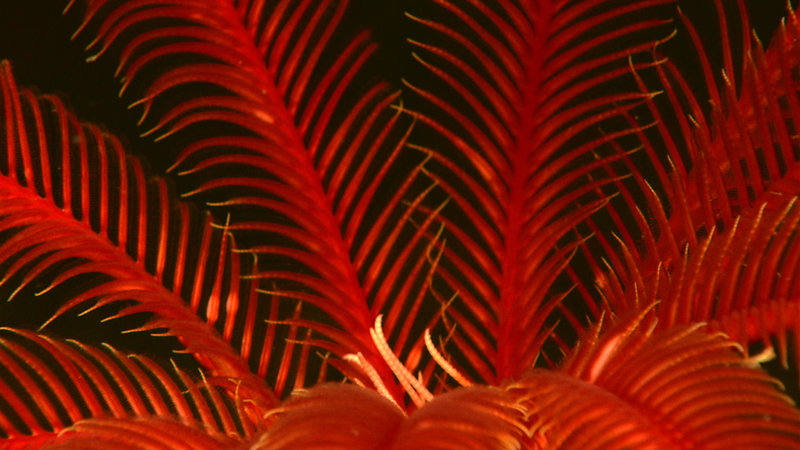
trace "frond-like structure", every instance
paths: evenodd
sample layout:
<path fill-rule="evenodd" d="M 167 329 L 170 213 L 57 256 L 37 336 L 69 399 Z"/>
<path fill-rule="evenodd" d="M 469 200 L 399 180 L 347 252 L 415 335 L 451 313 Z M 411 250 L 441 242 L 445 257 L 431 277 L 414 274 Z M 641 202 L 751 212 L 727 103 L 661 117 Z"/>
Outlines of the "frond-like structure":
<path fill-rule="evenodd" d="M 307 391 L 297 391 L 275 412 L 280 413 L 279 419 L 254 447 L 275 450 L 301 448 L 388 448 L 391 444 L 391 437 L 404 420 L 404 414 L 397 406 L 373 391 L 352 385 L 344 385 L 322 384 Z M 316 432 L 308 432 L 313 428 Z"/>
<path fill-rule="evenodd" d="M 300 392 L 275 411 L 281 414 L 275 424 L 260 440 L 268 448 L 459 448 L 524 449 L 725 448 L 793 448 L 800 444 L 800 414 L 787 396 L 780 391 L 780 385 L 743 356 L 740 348 L 723 335 L 704 332 L 701 325 L 677 326 L 667 331 L 656 331 L 653 312 L 649 307 L 614 324 L 593 326 L 558 370 L 535 369 L 497 386 L 465 386 L 440 395 L 406 417 L 396 405 L 372 391 L 350 385 L 324 385 Z"/>
<path fill-rule="evenodd" d="M 105 418 L 86 419 L 68 428 L 57 438 L 47 444 L 47 449 L 106 449 L 135 450 L 145 447 L 154 450 L 171 450 L 175 449 L 192 450 L 224 450 L 241 445 L 240 441 L 221 434 L 208 433 L 176 421 L 159 417 L 148 417 L 128 420 Z"/>
<path fill-rule="evenodd" d="M 645 314 L 627 319 L 602 331 L 600 326 L 594 326 L 557 371 L 537 369 L 508 386 L 512 394 L 518 395 L 529 429 L 530 441 L 527 448 L 574 448 L 597 449 L 654 448 L 791 448 L 800 444 L 800 415 L 773 379 L 749 364 L 736 345 L 722 335 L 705 333 L 699 325 L 676 326 L 666 331 L 656 331 L 653 316 L 645 310 Z"/>
<path fill-rule="evenodd" d="M 406 417 L 396 405 L 372 391 L 357 386 L 328 384 L 315 387 L 306 392 L 298 392 L 280 408 L 280 418 L 262 438 L 265 448 L 276 449 L 307 448 L 363 448 L 367 449 L 470 448 L 518 449 L 525 430 L 523 419 L 512 395 L 499 387 L 481 386 L 459 389 L 438 396 L 429 403 Z"/>
<path fill-rule="evenodd" d="M 369 329 L 379 312 L 387 313 L 386 328 L 398 331 L 405 325 L 400 313 L 415 316 L 426 289 L 431 268 L 424 256 L 428 243 L 423 238 L 431 223 L 430 219 L 415 231 L 406 217 L 426 193 L 413 190 L 418 162 L 401 155 L 407 129 L 398 123 L 404 118 L 389 107 L 398 99 L 385 82 L 371 82 L 361 72 L 375 46 L 365 32 L 352 38 L 335 31 L 348 7 L 347 1 L 283 1 L 272 4 L 262 1 L 159 1 L 140 0 L 122 2 L 88 1 L 82 29 L 91 28 L 97 37 L 88 46 L 98 54 L 116 52 L 124 91 L 137 96 L 133 105 L 143 109 L 142 124 L 149 134 L 181 144 L 181 133 L 196 133 L 173 159 L 183 194 L 206 204 L 226 225 L 242 248 L 258 257 L 261 297 L 255 310 L 275 318 L 265 323 L 252 321 L 250 312 L 232 305 L 228 313 L 237 314 L 236 332 L 247 346 L 241 350 L 259 376 L 268 374 L 279 392 L 304 378 L 287 377 L 289 371 L 315 376 L 312 362 L 320 351 L 338 356 L 361 353 L 390 385 L 394 379 L 370 340 Z M 286 338 L 315 346 L 293 354 L 271 354 L 268 348 Z M 327 360 L 351 377 L 368 378 L 340 360 Z M 421 349 L 422 340 L 408 343 Z"/>
<path fill-rule="evenodd" d="M 0 70 L 3 156 L 0 162 L 0 264 L 3 274 L 0 284 L 7 301 L 2 305 L 4 326 L 39 328 L 48 334 L 76 339 L 77 345 L 98 358 L 105 367 L 108 359 L 88 347 L 99 344 L 104 329 L 136 335 L 154 347 L 167 346 L 160 358 L 170 358 L 172 350 L 190 354 L 210 376 L 228 380 L 220 385 L 245 394 L 256 410 L 265 410 L 276 401 L 263 380 L 252 375 L 246 363 L 215 330 L 214 323 L 224 330 L 232 328 L 232 318 L 225 309 L 239 302 L 240 292 L 256 292 L 249 281 L 241 277 L 239 257 L 225 232 L 212 226 L 209 217 L 172 198 L 164 179 L 148 178 L 138 161 L 125 153 L 118 139 L 93 125 L 83 124 L 53 96 L 36 97 L 30 90 L 18 90 L 7 62 L 0 63 Z M 117 387 L 105 383 L 92 393 L 110 406 L 84 405 L 65 413 L 49 407 L 48 411 L 26 414 L 26 418 L 4 420 L 4 431 L 10 434 L 49 429 L 112 408 Z M 9 376 L 16 379 L 34 370 L 41 377 L 52 371 L 45 381 L 53 386 L 65 375 L 85 376 L 64 367 L 73 356 L 56 357 L 59 368 L 46 369 L 49 363 L 37 362 L 35 355 L 12 342 L 5 367 L 17 364 Z M 65 401 L 75 389 L 54 387 L 52 394 L 35 395 L 6 406 L 15 414 L 58 397 Z M 67 352 L 50 338 L 19 332 L 37 346 Z M 4 386 L 11 392 L 18 386 L 42 384 L 32 378 Z M 171 417 L 175 415 L 162 401 L 152 413 Z M 149 361 L 145 365 L 159 377 L 167 373 Z M 122 408 L 133 414 L 147 413 L 136 405 Z M 128 387 L 144 383 L 144 379 L 129 381 L 117 379 Z M 33 425 L 44 416 L 50 425 Z M 200 242 L 189 247 L 189 242 L 199 238 Z M 136 347 L 135 338 L 126 344 Z"/>
<path fill-rule="evenodd" d="M 659 81 L 667 102 L 647 102 L 659 125 L 654 136 L 641 133 L 644 150 L 655 168 L 652 182 L 646 182 L 637 168 L 630 166 L 647 206 L 635 204 L 628 195 L 626 208 L 639 218 L 637 225 L 622 231 L 617 242 L 602 239 L 608 249 L 621 248 L 608 266 L 613 270 L 598 281 L 608 306 L 616 312 L 658 301 L 659 328 L 667 329 L 676 324 L 707 322 L 710 330 L 721 330 L 745 347 L 759 341 L 769 348 L 776 343 L 783 366 L 787 366 L 788 349 L 800 347 L 786 345 L 792 334 L 798 340 L 798 295 L 797 276 L 799 218 L 798 201 L 798 144 L 796 135 L 800 121 L 800 97 L 796 86 L 798 22 L 790 5 L 786 23 L 780 27 L 766 52 L 757 39 L 745 42 L 741 64 L 734 65 L 729 42 L 722 40 L 725 68 L 718 80 L 689 19 L 683 20 L 697 47 L 711 106 L 708 113 L 676 66 L 668 62 L 658 68 Z M 728 30 L 728 17 L 722 2 L 716 2 L 722 29 Z M 741 27 L 749 27 L 743 4 L 738 5 Z M 669 154 L 669 163 L 658 157 L 659 151 Z M 667 128 L 668 123 L 676 123 L 676 132 Z M 595 259 L 598 274 L 605 271 Z M 643 236 L 639 243 L 630 236 Z M 663 202 L 657 189 L 663 187 Z"/>
<path fill-rule="evenodd" d="M 246 414 L 242 404 L 236 404 L 224 390 L 206 381 L 199 381 L 177 368 L 168 371 L 144 356 L 125 354 L 110 346 L 94 347 L 71 341 L 63 341 L 25 330 L 3 329 L 0 333 L 0 392 L 2 396 L 0 411 L 0 426 L 5 439 L 19 447 L 49 445 L 78 446 L 97 439 L 93 447 L 111 448 L 114 442 L 129 442 L 138 434 L 141 440 L 149 440 L 165 445 L 171 440 L 191 442 L 217 441 L 218 446 L 241 443 L 253 438 L 261 417 Z M 153 422 L 165 425 L 163 432 L 157 433 Z M 152 427 L 151 433 L 146 433 L 147 427 Z"/>
<path fill-rule="evenodd" d="M 426 70 L 426 80 L 408 83 L 408 90 L 418 94 L 418 108 L 413 114 L 428 129 L 433 145 L 419 147 L 432 158 L 425 170 L 443 189 L 451 204 L 444 210 L 444 255 L 439 273 L 457 298 L 445 307 L 453 343 L 449 349 L 472 374 L 489 383 L 519 375 L 533 366 L 546 340 L 552 338 L 553 314 L 565 295 L 552 289 L 555 281 L 563 272 L 579 242 L 565 236 L 606 202 L 606 195 L 593 196 L 609 180 L 595 173 L 606 161 L 594 160 L 610 142 L 632 131 L 615 126 L 616 119 L 651 95 L 617 89 L 617 84 L 631 75 L 630 59 L 654 46 L 653 35 L 665 22 L 648 15 L 669 1 L 616 1 L 494 2 L 436 0 L 442 19 L 410 16 L 421 28 L 428 41 L 412 40 L 418 60 Z M 634 61 L 633 66 L 640 69 L 651 63 Z"/>
<path fill-rule="evenodd" d="M 0 178 L 0 231 L 6 237 L 0 247 L 0 260 L 4 268 L 1 283 L 14 289 L 8 291 L 8 301 L 24 302 L 22 296 L 60 299 L 51 311 L 40 307 L 36 317 L 44 328 L 75 307 L 85 313 L 116 303 L 120 307 L 99 317 L 104 320 L 149 312 L 156 316 L 138 330 L 170 330 L 162 333 L 175 337 L 215 375 L 246 379 L 250 373 L 245 363 L 211 327 L 218 317 L 226 330 L 234 319 L 219 311 L 238 301 L 240 289 L 250 285 L 241 279 L 239 258 L 225 233 L 212 227 L 208 217 L 200 216 L 188 206 L 171 198 L 165 180 L 156 178 L 149 180 L 137 160 L 126 155 L 117 139 L 97 127 L 81 123 L 53 96 L 36 97 L 31 91 L 17 89 L 8 63 L 3 61 L 0 85 L 2 95 L 4 152 L 0 167 L 4 177 Z M 201 237 L 201 244 L 189 247 L 189 241 Z M 197 315 L 209 315 L 209 325 Z"/>

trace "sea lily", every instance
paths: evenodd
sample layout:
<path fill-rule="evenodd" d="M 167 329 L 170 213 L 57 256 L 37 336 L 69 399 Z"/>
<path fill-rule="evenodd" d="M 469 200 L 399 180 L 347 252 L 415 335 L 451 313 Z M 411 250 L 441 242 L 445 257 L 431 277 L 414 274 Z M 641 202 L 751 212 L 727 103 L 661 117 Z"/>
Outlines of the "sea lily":
<path fill-rule="evenodd" d="M 0 427 L 4 448 L 240 448 L 447 449 L 800 448 L 800 412 L 787 391 L 799 383 L 781 374 L 796 369 L 800 347 L 800 171 L 800 90 L 800 23 L 790 2 L 780 25 L 766 44 L 753 32 L 748 13 L 758 2 L 708 0 L 717 29 L 711 38 L 671 0 L 422 0 L 406 3 L 327 0 L 74 0 L 60 6 L 88 60 L 110 65 L 141 137 L 123 136 L 82 119 L 60 97 L 23 88 L 8 60 L 0 63 L 0 293 Z M 695 60 L 698 77 L 670 55 L 680 38 Z M 394 26 L 388 31 L 367 24 L 382 8 Z"/>

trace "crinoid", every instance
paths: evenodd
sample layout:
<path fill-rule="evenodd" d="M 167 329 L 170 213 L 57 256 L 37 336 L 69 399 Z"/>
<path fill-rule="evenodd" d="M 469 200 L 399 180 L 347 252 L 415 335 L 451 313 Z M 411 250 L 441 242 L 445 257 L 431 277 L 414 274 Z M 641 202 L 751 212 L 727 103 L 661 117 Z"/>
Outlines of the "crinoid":
<path fill-rule="evenodd" d="M 30 66 L 25 61 L 49 59 L 32 49 L 40 37 L 23 25 L 15 35 L 12 9 L 38 2 L 4 2 L 0 66 L 0 297 L 0 427 L 4 448 L 374 448 L 445 449 L 800 448 L 800 412 L 783 386 L 796 391 L 800 308 L 799 22 L 788 2 L 770 27 L 746 10 L 766 6 L 754 0 L 687 2 L 685 14 L 673 0 L 421 0 L 410 1 L 274 0 L 71 0 L 62 15 L 45 1 L 29 17 L 41 22 L 48 13 L 75 36 L 54 50 L 62 65 Z M 89 83 L 71 93 L 75 51 L 82 53 Z M 39 81 L 69 98 L 19 87 Z M 96 122 L 109 115 L 109 129 L 78 118 L 86 112 Z M 103 114 L 93 107 L 99 100 L 117 112 Z"/>

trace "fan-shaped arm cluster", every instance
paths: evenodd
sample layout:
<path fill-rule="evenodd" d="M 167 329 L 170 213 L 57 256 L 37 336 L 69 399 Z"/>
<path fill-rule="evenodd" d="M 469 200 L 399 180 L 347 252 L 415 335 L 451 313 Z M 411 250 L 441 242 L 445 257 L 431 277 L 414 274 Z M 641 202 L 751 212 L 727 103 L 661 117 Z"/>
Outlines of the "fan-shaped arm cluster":
<path fill-rule="evenodd" d="M 153 315 L 139 330 L 167 330 L 165 334 L 179 338 L 186 349 L 214 374 L 245 379 L 251 376 L 246 364 L 212 328 L 219 317 L 221 329 L 230 331 L 233 318 L 226 315 L 224 308 L 239 302 L 240 277 L 238 255 L 232 252 L 229 238 L 185 205 L 170 199 L 164 179 L 153 179 L 149 184 L 139 162 L 126 156 L 117 140 L 94 126 L 81 124 L 55 97 L 36 98 L 30 91 L 17 89 L 8 63 L 3 61 L 0 84 L 4 114 L 5 148 L 0 189 L 0 229 L 8 236 L 0 247 L 0 260 L 4 267 L 3 283 L 17 282 L 7 299 L 18 302 L 33 302 L 32 293 L 43 299 L 62 297 L 39 325 L 43 328 L 74 308 L 80 308 L 83 314 L 110 304 L 117 304 L 102 319 L 108 320 L 145 312 Z M 187 258 L 207 259 L 212 252 L 217 265 L 211 270 L 204 264 L 188 264 Z M 201 243 L 188 250 L 188 240 L 202 235 Z M 96 171 L 97 177 L 88 177 L 89 170 Z M 112 184 L 119 187 L 113 196 Z M 191 291 L 185 302 L 181 296 Z M 196 315 L 207 316 L 207 322 Z M 39 286 L 33 293 L 30 286 Z"/>
<path fill-rule="evenodd" d="M 634 130 L 613 129 L 613 120 L 651 96 L 647 93 L 623 93 L 610 87 L 630 73 L 629 59 L 653 46 L 652 35 L 644 35 L 665 22 L 648 14 L 670 1 L 615 2 L 611 1 L 569 2 L 484 2 L 436 0 L 441 18 L 432 19 L 410 15 L 425 39 L 414 38 L 415 58 L 424 66 L 425 78 L 408 81 L 409 91 L 419 95 L 409 107 L 440 145 L 420 147 L 432 156 L 426 170 L 452 201 L 444 211 L 445 236 L 444 257 L 438 273 L 457 294 L 456 301 L 446 309 L 454 323 L 452 352 L 463 355 L 468 368 L 488 383 L 519 374 L 534 364 L 551 330 L 548 320 L 562 299 L 551 288 L 579 243 L 569 232 L 607 202 L 607 194 L 593 195 L 610 180 L 596 176 L 599 168 L 619 157 L 595 161 L 604 145 Z M 632 66 L 640 69 L 652 63 L 635 61 Z M 604 135 L 595 132 L 598 127 L 610 127 Z M 425 142 L 421 131 L 416 139 Z"/>
<path fill-rule="evenodd" d="M 3 401 L 0 410 L 0 425 L 5 438 L 13 439 L 14 445 L 36 446 L 49 445 L 80 446 L 96 440 L 110 447 L 113 443 L 128 444 L 135 439 L 155 445 L 187 445 L 215 442 L 214 448 L 239 443 L 253 437 L 255 430 L 261 426 L 259 416 L 253 417 L 246 412 L 248 405 L 233 402 L 227 393 L 206 380 L 199 382 L 179 369 L 166 370 L 147 357 L 126 354 L 108 345 L 96 347 L 72 341 L 63 341 L 29 331 L 5 328 L 0 331 L 0 358 L 3 368 L 0 372 L 0 391 Z M 166 433 L 171 427 L 174 434 Z M 16 386 L 26 386 L 20 391 Z"/>
<path fill-rule="evenodd" d="M 204 203 L 222 219 L 240 247 L 258 257 L 257 272 L 251 277 L 259 280 L 259 311 L 276 311 L 267 323 L 254 323 L 244 331 L 246 342 L 261 343 L 289 333 L 309 345 L 338 356 L 361 351 L 389 383 L 392 375 L 369 341 L 368 330 L 378 312 L 386 313 L 386 327 L 402 336 L 398 345 L 422 349 L 422 338 L 407 342 L 408 328 L 399 317 L 402 311 L 418 309 L 432 271 L 424 256 L 430 246 L 424 238 L 435 224 L 427 219 L 415 230 L 408 217 L 427 192 L 418 190 L 419 160 L 402 153 L 407 130 L 404 116 L 392 110 L 398 95 L 389 91 L 387 83 L 368 80 L 362 70 L 375 49 L 366 32 L 353 37 L 336 31 L 348 7 L 345 1 L 219 2 L 137 0 L 132 2 L 89 1 L 79 32 L 97 35 L 89 44 L 97 57 L 113 52 L 119 59 L 118 73 L 123 82 L 123 93 L 136 96 L 132 106 L 143 108 L 142 124 L 159 138 L 181 142 L 181 136 L 196 132 L 198 136 L 175 155 L 171 170 L 177 171 L 183 194 Z M 308 357 L 318 359 L 318 351 L 307 351 L 287 362 L 282 354 L 249 348 L 250 364 L 273 373 Z M 349 366 L 331 358 L 335 367 L 354 377 L 363 376 Z"/>
<path fill-rule="evenodd" d="M 656 330 L 653 310 L 630 311 L 626 317 L 593 326 L 558 370 L 535 369 L 497 386 L 474 386 L 459 388 L 437 396 L 405 418 L 401 410 L 377 393 L 347 385 L 322 385 L 296 394 L 279 409 L 279 419 L 262 440 L 267 448 L 290 448 L 327 445 L 337 448 L 400 448 L 599 449 L 650 448 L 761 448 L 766 444 L 783 448 L 795 446 L 800 438 L 800 414 L 774 381 L 744 358 L 739 347 L 722 335 L 704 332 L 702 325 L 678 326 L 666 331 Z"/>
<path fill-rule="evenodd" d="M 621 232 L 619 242 L 603 241 L 613 255 L 610 273 L 598 277 L 610 307 L 616 311 L 657 300 L 661 328 L 700 321 L 709 322 L 709 329 L 723 331 L 745 347 L 757 341 L 770 348 L 776 343 L 783 366 L 787 366 L 790 335 L 797 336 L 798 316 L 796 277 L 798 256 L 797 155 L 798 145 L 792 134 L 800 121 L 800 99 L 795 81 L 798 23 L 794 10 L 789 6 L 787 22 L 779 28 L 766 51 L 758 40 L 746 41 L 740 65 L 734 66 L 729 42 L 722 42 L 725 71 L 715 75 L 691 22 L 683 21 L 697 48 L 711 102 L 709 112 L 705 111 L 693 90 L 673 63 L 664 63 L 656 71 L 666 99 L 659 104 L 655 98 L 647 104 L 660 125 L 651 133 L 641 132 L 644 150 L 654 167 L 655 178 L 647 182 L 637 167 L 629 164 L 637 188 L 647 200 L 647 208 L 633 204 L 633 197 L 625 197 L 628 210 L 638 217 L 637 226 Z M 716 2 L 722 30 L 733 26 L 721 2 Z M 665 125 L 674 114 L 680 133 L 670 133 Z M 741 27 L 750 26 L 745 10 L 739 5 Z M 657 155 L 664 150 L 669 156 L 668 163 Z M 644 246 L 631 237 L 643 236 Z M 646 80 L 639 78 L 642 88 Z"/>

